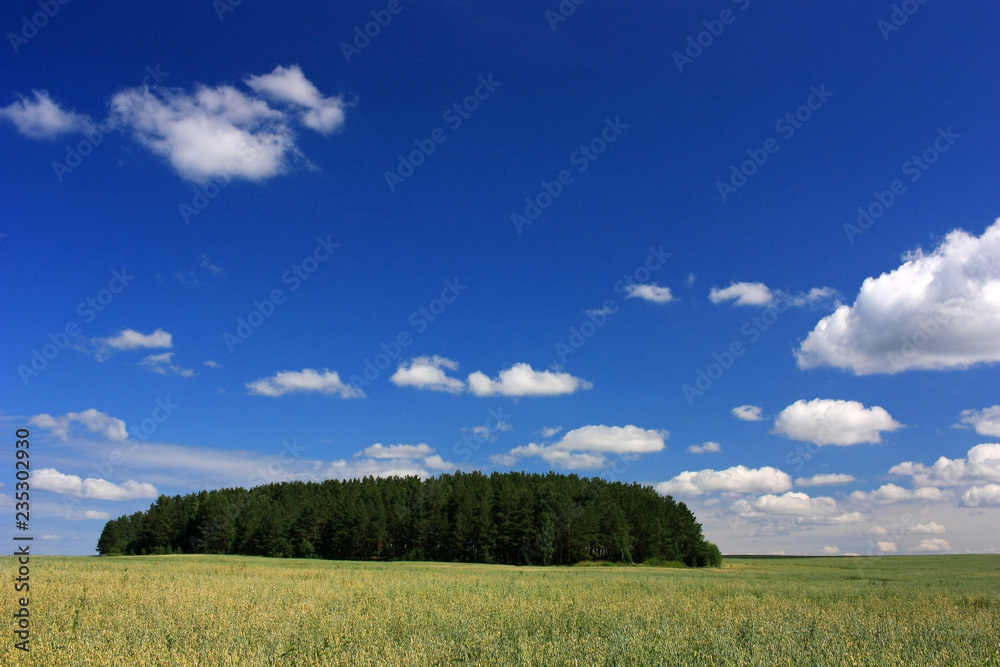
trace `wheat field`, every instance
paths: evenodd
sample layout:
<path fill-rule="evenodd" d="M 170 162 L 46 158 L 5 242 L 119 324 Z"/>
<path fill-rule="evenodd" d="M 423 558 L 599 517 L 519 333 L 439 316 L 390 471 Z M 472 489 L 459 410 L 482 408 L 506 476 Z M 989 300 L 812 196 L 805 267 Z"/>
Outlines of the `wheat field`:
<path fill-rule="evenodd" d="M 31 559 L 31 658 L 15 648 L 8 632 L 2 664 L 67 665 L 949 665 L 1000 665 L 1000 556 L 951 556 L 858 558 L 726 559 L 722 568 L 697 570 L 634 567 L 521 567 L 407 562 L 373 563 L 216 556 L 153 556 L 107 558 L 41 557 Z M 1 559 L 9 583 L 3 604 L 9 620 L 15 608 L 12 558 Z"/>

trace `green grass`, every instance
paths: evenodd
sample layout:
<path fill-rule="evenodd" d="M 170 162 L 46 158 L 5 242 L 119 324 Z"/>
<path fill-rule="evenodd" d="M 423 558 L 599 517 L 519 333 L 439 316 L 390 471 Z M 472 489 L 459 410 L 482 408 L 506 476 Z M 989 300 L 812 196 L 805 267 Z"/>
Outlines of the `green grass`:
<path fill-rule="evenodd" d="M 524 567 L 423 563 L 368 563 L 216 556 L 154 556 L 110 558 L 31 558 L 32 665 L 774 665 L 1000 665 L 1000 556 L 948 556 L 860 558 L 726 559 L 721 569 L 689 570 L 652 567 Z M 13 558 L 1 558 L 8 582 L 2 604 L 8 620 L 14 611 Z M 0 664 L 28 664 L 6 633 Z"/>

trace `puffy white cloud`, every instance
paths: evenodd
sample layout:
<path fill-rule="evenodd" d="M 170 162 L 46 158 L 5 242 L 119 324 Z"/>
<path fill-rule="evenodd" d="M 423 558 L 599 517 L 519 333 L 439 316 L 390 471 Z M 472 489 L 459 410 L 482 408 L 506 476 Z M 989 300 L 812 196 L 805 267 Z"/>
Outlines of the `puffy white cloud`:
<path fill-rule="evenodd" d="M 890 474 L 912 476 L 914 484 L 921 486 L 962 486 L 982 482 L 1000 482 L 1000 443 L 986 443 L 975 446 L 968 451 L 966 459 L 951 459 L 942 456 L 932 466 L 928 467 L 921 463 L 911 462 L 903 462 L 890 469 Z"/>
<path fill-rule="evenodd" d="M 792 486 L 792 478 L 786 472 L 767 466 L 752 469 L 739 465 L 723 470 L 706 469 L 699 471 L 684 471 L 670 480 L 655 485 L 655 490 L 664 495 L 696 496 L 711 492 L 734 493 L 778 493 L 790 490 Z"/>
<path fill-rule="evenodd" d="M 995 405 L 981 410 L 965 410 L 961 412 L 961 424 L 971 425 L 978 434 L 983 435 L 1000 437 L 1000 405 Z"/>
<path fill-rule="evenodd" d="M 773 432 L 795 440 L 808 441 L 818 445 L 835 445 L 844 446 L 862 443 L 881 443 L 881 431 L 893 431 L 903 427 L 881 407 L 865 408 L 860 402 L 828 399 L 815 399 L 810 401 L 800 400 L 785 408 L 776 418 Z"/>
<path fill-rule="evenodd" d="M 858 375 L 899 372 L 916 369 L 962 369 L 976 364 L 1000 362 L 1000 246 L 1000 223 L 998 219 L 978 237 L 959 229 L 951 231 L 934 251 L 926 253 L 919 249 L 904 256 L 901 266 L 876 278 L 866 278 L 853 305 L 840 305 L 833 314 L 821 319 L 796 351 L 798 366 L 805 369 L 826 366 L 847 369 Z"/>
<path fill-rule="evenodd" d="M 701 445 L 692 445 L 687 448 L 687 452 L 696 454 L 711 453 L 718 453 L 722 451 L 720 443 L 711 441 L 707 441 Z"/>
<path fill-rule="evenodd" d="M 293 392 L 317 392 L 329 394 L 337 394 L 343 398 L 353 398 L 364 397 L 364 392 L 358 388 L 347 385 L 342 382 L 337 372 L 325 369 L 321 372 L 308 368 L 301 371 L 284 371 L 276 373 L 273 377 L 259 379 L 246 385 L 251 394 L 272 397 L 276 397 Z"/>
<path fill-rule="evenodd" d="M 840 549 L 835 546 L 824 546 L 821 551 L 824 555 L 835 555 L 840 554 Z"/>
<path fill-rule="evenodd" d="M 172 335 L 161 328 L 157 328 L 152 334 L 144 334 L 131 329 L 122 330 L 119 334 L 113 337 L 96 339 L 96 340 L 113 349 L 118 350 L 173 348 Z"/>
<path fill-rule="evenodd" d="M 770 304 L 774 298 L 772 291 L 763 283 L 733 282 L 730 286 L 722 289 L 713 287 L 710 291 L 709 298 L 715 305 L 727 301 L 734 301 L 737 306 L 765 306 Z"/>
<path fill-rule="evenodd" d="M 468 385 L 471 392 L 478 396 L 502 395 L 516 397 L 526 396 L 561 395 L 592 388 L 591 383 L 564 372 L 544 371 L 535 371 L 528 363 L 516 363 L 508 369 L 501 371 L 498 378 L 492 380 L 484 373 L 478 371 L 468 375 Z"/>
<path fill-rule="evenodd" d="M 638 298 L 655 303 L 664 304 L 675 300 L 669 287 L 664 287 L 653 284 L 633 284 L 626 285 L 626 298 Z"/>
<path fill-rule="evenodd" d="M 961 499 L 961 504 L 966 507 L 971 507 L 990 506 L 995 507 L 1000 506 L 1000 484 L 991 483 L 979 486 L 975 485 L 966 490 Z"/>
<path fill-rule="evenodd" d="M 933 521 L 931 521 L 925 524 L 919 523 L 914 525 L 908 529 L 908 532 L 912 534 L 943 534 L 947 531 L 944 526 Z"/>
<path fill-rule="evenodd" d="M 82 479 L 78 476 L 63 474 L 52 468 L 44 468 L 34 472 L 32 479 L 33 486 L 38 489 L 51 491 L 80 498 L 106 500 L 131 500 L 143 498 L 156 498 L 159 494 L 157 490 L 153 485 L 129 480 L 119 485 L 100 479 L 92 478 Z"/>
<path fill-rule="evenodd" d="M 922 487 L 914 490 L 908 489 L 889 483 L 882 486 L 872 492 L 856 491 L 849 495 L 851 499 L 861 502 L 873 502 L 879 504 L 889 504 L 914 500 L 939 501 L 945 497 L 945 492 L 935 487 Z"/>
<path fill-rule="evenodd" d="M 146 356 L 140 361 L 140 365 L 147 368 L 153 372 L 160 374 L 173 374 L 185 377 L 192 377 L 195 372 L 191 369 L 184 369 L 176 365 L 172 362 L 173 352 L 169 352 Z"/>
<path fill-rule="evenodd" d="M 68 438 L 70 428 L 73 422 L 84 425 L 89 431 L 99 433 L 109 441 L 124 441 L 129 437 L 124 421 L 91 408 L 82 412 L 73 412 L 57 417 L 44 413 L 32 417 L 27 421 L 31 424 L 47 430 L 64 440 Z"/>
<path fill-rule="evenodd" d="M 841 485 L 856 481 L 855 477 L 845 474 L 817 474 L 807 478 L 799 478 L 795 480 L 795 485 L 801 487 L 827 486 L 834 485 Z"/>
<path fill-rule="evenodd" d="M 376 443 L 363 450 L 364 456 L 376 459 L 390 459 L 394 458 L 405 459 L 421 458 L 431 456 L 435 450 L 425 443 L 421 443 L 417 445 L 400 444 L 387 446 L 380 443 Z"/>
<path fill-rule="evenodd" d="M 884 553 L 896 553 L 898 550 L 898 546 L 896 542 L 888 541 L 880 541 L 876 544 L 879 550 Z"/>
<path fill-rule="evenodd" d="M 607 454 L 613 454 L 627 458 L 663 450 L 665 446 L 665 439 L 670 435 L 665 431 L 649 430 L 631 425 L 622 427 L 599 425 L 591 425 L 572 430 L 566 433 L 561 440 L 551 445 L 532 443 L 511 449 L 507 454 L 499 454 L 492 457 L 493 462 L 499 465 L 514 465 L 517 459 L 537 456 L 557 467 L 568 469 L 597 469 L 608 465 Z"/>
<path fill-rule="evenodd" d="M 562 427 L 543 427 L 541 433 L 544 438 L 550 438 L 562 431 Z"/>
<path fill-rule="evenodd" d="M 945 540 L 941 538 L 928 538 L 923 540 L 911 551 L 920 552 L 926 552 L 937 553 L 951 551 L 952 549 L 951 545 Z"/>
<path fill-rule="evenodd" d="M 818 497 L 814 498 L 805 493 L 789 491 L 781 495 L 766 494 L 752 500 L 739 500 L 734 503 L 732 509 L 739 514 L 746 515 L 765 514 L 769 515 L 773 514 L 806 516 L 832 514 L 839 510 L 835 499 L 828 497 Z"/>
<path fill-rule="evenodd" d="M 300 120 L 306 126 L 323 134 L 328 134 L 340 128 L 344 122 L 344 101 L 338 97 L 324 97 L 314 85 L 306 79 L 298 65 L 293 65 L 287 68 L 278 65 L 270 74 L 246 77 L 245 82 L 250 88 L 276 101 L 294 104 L 300 107 Z"/>
<path fill-rule="evenodd" d="M 421 356 L 410 360 L 409 364 L 401 364 L 389 380 L 398 386 L 409 386 L 421 389 L 459 393 L 465 389 L 465 385 L 461 380 L 447 376 L 444 369 L 458 370 L 458 364 L 452 360 L 439 356 Z"/>
<path fill-rule="evenodd" d="M 743 405 L 733 408 L 731 412 L 735 418 L 746 421 L 760 421 L 763 419 L 762 414 L 762 408 L 757 406 L 749 405 Z"/>
<path fill-rule="evenodd" d="M 44 90 L 32 90 L 33 100 L 18 94 L 19 100 L 5 107 L 0 108 L 0 118 L 5 118 L 14 124 L 23 136 L 33 139 L 54 139 L 66 134 L 84 132 L 94 128 L 93 123 L 88 116 L 66 111 L 51 99 L 48 92 Z"/>
<path fill-rule="evenodd" d="M 366 476 L 384 477 L 401 476 L 414 476 L 425 479 L 438 472 L 451 472 L 459 469 L 460 465 L 443 460 L 441 456 L 434 453 L 434 449 L 422 444 L 417 446 L 399 445 L 373 450 L 374 445 L 364 450 L 366 455 L 371 449 L 376 456 L 355 457 L 351 460 L 343 459 L 331 462 L 319 471 L 322 479 L 336 478 L 343 479 L 362 478 Z M 387 456 L 393 451 L 399 456 Z"/>

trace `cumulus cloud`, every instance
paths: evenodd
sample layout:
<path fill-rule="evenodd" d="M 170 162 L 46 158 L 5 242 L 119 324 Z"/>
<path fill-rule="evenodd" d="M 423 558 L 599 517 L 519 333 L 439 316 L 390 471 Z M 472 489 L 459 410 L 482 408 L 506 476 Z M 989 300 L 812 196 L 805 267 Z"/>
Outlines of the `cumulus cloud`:
<path fill-rule="evenodd" d="M 421 458 L 431 456 L 435 450 L 425 443 L 415 445 L 401 444 L 386 446 L 380 443 L 376 443 L 362 450 L 363 455 L 374 459 L 391 459 L 395 458 L 406 459 Z"/>
<path fill-rule="evenodd" d="M 1000 437 L 1000 405 L 996 405 L 980 410 L 965 410 L 961 412 L 961 420 L 960 424 L 972 426 L 978 434 L 982 435 Z"/>
<path fill-rule="evenodd" d="M 94 125 L 88 116 L 66 111 L 50 98 L 49 93 L 44 90 L 33 90 L 31 99 L 18 95 L 18 100 L 5 107 L 0 108 L 0 118 L 5 118 L 15 125 L 23 136 L 33 139 L 54 139 L 66 134 L 89 131 Z"/>
<path fill-rule="evenodd" d="M 746 421 L 760 421 L 763 419 L 762 414 L 762 408 L 757 406 L 749 405 L 743 405 L 733 408 L 731 412 L 735 418 Z"/>
<path fill-rule="evenodd" d="M 46 490 L 79 498 L 118 501 L 148 498 L 156 498 L 159 494 L 157 490 L 153 485 L 129 480 L 119 485 L 100 479 L 92 478 L 82 479 L 78 476 L 63 474 L 52 468 L 44 468 L 34 472 L 32 479 L 33 486 L 38 489 Z"/>
<path fill-rule="evenodd" d="M 882 486 L 872 492 L 856 491 L 849 495 L 852 500 L 863 502 L 873 502 L 879 504 L 889 504 L 914 500 L 939 501 L 946 496 L 941 489 L 934 487 L 923 487 L 912 490 L 890 483 Z"/>
<path fill-rule="evenodd" d="M 408 386 L 422 389 L 460 393 L 465 389 L 465 384 L 459 379 L 447 376 L 444 369 L 457 370 L 459 364 L 449 359 L 435 355 L 415 357 L 408 364 L 402 363 L 389 380 L 398 386 Z"/>
<path fill-rule="evenodd" d="M 626 298 L 638 298 L 655 303 L 664 304 L 675 300 L 669 287 L 664 287 L 653 284 L 630 284 L 626 286 Z"/>
<path fill-rule="evenodd" d="M 795 480 L 795 485 L 801 487 L 827 486 L 847 484 L 857 480 L 853 476 L 845 474 L 817 474 L 807 478 L 799 478 Z"/>
<path fill-rule="evenodd" d="M 537 456 L 554 466 L 566 469 L 598 469 L 608 465 L 607 455 L 612 454 L 627 458 L 633 458 L 643 454 L 661 451 L 665 446 L 665 439 L 670 435 L 665 431 L 649 430 L 631 425 L 622 427 L 599 425 L 591 425 L 569 431 L 557 442 L 551 445 L 534 443 L 514 448 L 506 454 L 493 455 L 490 460 L 499 465 L 513 465 L 518 459 Z"/>
<path fill-rule="evenodd" d="M 108 338 L 100 338 L 96 340 L 115 350 L 153 349 L 158 348 L 173 348 L 172 335 L 161 328 L 157 328 L 152 334 L 144 334 L 131 329 L 122 330 L 118 335 Z"/>
<path fill-rule="evenodd" d="M 731 493 L 778 493 L 790 490 L 792 486 L 792 479 L 786 472 L 767 466 L 752 469 L 739 465 L 723 470 L 706 469 L 699 471 L 684 471 L 670 480 L 655 485 L 655 489 L 662 495 L 696 496 L 714 492 Z"/>
<path fill-rule="evenodd" d="M 259 379 L 245 385 L 251 394 L 271 397 L 275 397 L 294 392 L 316 392 L 328 394 L 336 394 L 343 398 L 355 398 L 364 397 L 364 392 L 358 388 L 353 387 L 342 382 L 337 372 L 325 369 L 321 372 L 308 368 L 301 371 L 284 371 L 276 373 L 273 377 Z"/>
<path fill-rule="evenodd" d="M 68 438 L 69 432 L 73 423 L 78 423 L 84 426 L 91 432 L 99 433 L 108 440 L 115 441 L 125 441 L 128 437 L 125 421 L 112 417 L 93 408 L 81 412 L 71 412 L 59 417 L 55 417 L 45 413 L 34 416 L 29 419 L 29 424 L 45 429 L 64 440 Z"/>
<path fill-rule="evenodd" d="M 820 552 L 826 555 L 835 555 L 840 554 L 840 549 L 835 546 L 824 546 Z"/>
<path fill-rule="evenodd" d="M 544 438 L 550 438 L 562 431 L 562 427 L 542 427 L 541 433 Z"/>
<path fill-rule="evenodd" d="M 259 76 L 250 76 L 245 79 L 246 84 L 255 91 L 279 102 L 288 103 L 298 106 L 301 122 L 306 126 L 323 134 L 329 134 L 342 126 L 345 118 L 344 110 L 345 106 L 344 101 L 338 97 L 324 97 L 311 81 L 307 80 L 297 64 L 287 68 L 278 65 L 271 73 Z"/>
<path fill-rule="evenodd" d="M 933 521 L 931 521 L 925 524 L 919 523 L 914 525 L 908 529 L 908 532 L 914 534 L 943 534 L 947 531 L 944 526 Z"/>
<path fill-rule="evenodd" d="M 951 545 L 945 540 L 941 538 L 928 538 L 923 540 L 911 551 L 920 552 L 926 552 L 937 553 L 951 551 L 952 549 Z"/>
<path fill-rule="evenodd" d="M 195 372 L 191 369 L 184 369 L 174 364 L 172 360 L 174 353 L 169 352 L 153 355 L 149 355 L 145 357 L 140 361 L 140 365 L 158 374 L 172 374 L 184 377 L 192 377 Z"/>
<path fill-rule="evenodd" d="M 810 401 L 800 400 L 785 408 L 776 418 L 773 433 L 781 434 L 791 439 L 812 442 L 818 445 L 834 445 L 845 446 L 863 443 L 881 443 L 881 431 L 894 431 L 904 426 L 891 418 L 886 410 L 878 406 L 867 408 L 857 401 L 825 399 L 815 399 Z"/>
<path fill-rule="evenodd" d="M 544 371 L 536 371 L 528 363 L 517 363 L 502 372 L 494 380 L 478 370 L 468 376 L 468 385 L 471 392 L 478 396 L 502 395 L 515 397 L 528 396 L 550 396 L 573 393 L 577 391 L 593 388 L 591 383 L 564 372 Z"/>
<path fill-rule="evenodd" d="M 810 497 L 807 493 L 789 491 L 780 495 L 766 494 L 751 500 L 742 499 L 735 502 L 731 508 L 736 513 L 745 516 L 776 515 L 790 515 L 803 516 L 828 515 L 836 513 L 839 509 L 835 499 L 828 497 Z"/>
<path fill-rule="evenodd" d="M 883 553 L 895 553 L 898 551 L 898 547 L 897 543 L 890 541 L 879 541 L 877 544 L 878 549 Z"/>
<path fill-rule="evenodd" d="M 847 369 L 858 375 L 899 372 L 917 369 L 941 370 L 966 368 L 976 364 L 1000 362 L 1000 246 L 1000 223 L 998 219 L 978 237 L 959 229 L 952 230 L 931 253 L 918 249 L 905 255 L 899 267 L 876 278 L 866 278 L 853 305 L 842 305 L 818 323 L 796 351 L 798 366 L 804 369 L 826 366 Z"/>
<path fill-rule="evenodd" d="M 985 482 L 1000 482 L 1000 443 L 986 443 L 977 445 L 969 450 L 966 458 L 951 459 L 942 456 L 931 466 L 909 461 L 898 464 L 890 469 L 890 474 L 913 477 L 913 483 L 919 486 L 961 486 Z"/>
<path fill-rule="evenodd" d="M 722 451 L 720 443 L 711 441 L 708 441 L 700 445 L 692 445 L 687 448 L 687 452 L 696 454 L 711 453 L 719 453 Z"/>
<path fill-rule="evenodd" d="M 772 291 L 763 283 L 733 282 L 730 286 L 722 289 L 713 287 L 710 291 L 709 298 L 715 305 L 728 301 L 734 301 L 735 305 L 746 306 L 765 306 L 770 304 L 774 298 Z"/>
<path fill-rule="evenodd" d="M 1000 484 L 992 483 L 983 485 L 974 485 L 965 491 L 961 499 L 961 504 L 966 507 L 979 507 L 983 506 L 1000 507 Z"/>

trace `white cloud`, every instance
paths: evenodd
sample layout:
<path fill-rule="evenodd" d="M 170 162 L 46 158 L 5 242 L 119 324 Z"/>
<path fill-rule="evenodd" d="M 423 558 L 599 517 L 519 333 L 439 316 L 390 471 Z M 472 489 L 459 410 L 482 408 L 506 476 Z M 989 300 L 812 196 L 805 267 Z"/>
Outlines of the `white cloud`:
<path fill-rule="evenodd" d="M 982 435 L 1000 437 L 1000 405 L 995 405 L 981 410 L 965 410 L 961 412 L 961 424 L 971 425 L 978 434 Z"/>
<path fill-rule="evenodd" d="M 840 554 L 840 549 L 835 546 L 824 546 L 821 551 L 824 554 L 829 555 L 833 555 Z"/>
<path fill-rule="evenodd" d="M 752 469 L 739 465 L 722 470 L 705 469 L 697 472 L 687 471 L 681 473 L 670 480 L 655 485 L 655 489 L 662 495 L 696 496 L 711 492 L 733 493 L 779 493 L 792 489 L 792 479 L 786 472 L 767 466 Z"/>
<path fill-rule="evenodd" d="M 857 480 L 853 476 L 845 474 L 817 474 L 807 478 L 799 478 L 795 480 L 795 485 L 801 487 L 827 486 L 832 485 L 841 485 L 850 483 Z"/>
<path fill-rule="evenodd" d="M 577 391 L 593 388 L 591 383 L 564 372 L 544 371 L 535 371 L 528 363 L 516 363 L 508 369 L 501 371 L 498 378 L 491 379 L 483 373 L 478 371 L 468 375 L 468 383 L 470 391 L 478 396 L 502 395 L 515 397 L 569 394 Z"/>
<path fill-rule="evenodd" d="M 110 513 L 91 510 L 87 510 L 81 513 L 69 511 L 65 516 L 66 519 L 75 520 L 109 520 L 111 517 Z"/>
<path fill-rule="evenodd" d="M 890 483 L 882 486 L 872 492 L 856 491 L 849 495 L 852 500 L 863 502 L 873 502 L 879 504 L 889 504 L 914 500 L 939 501 L 945 497 L 944 491 L 934 487 L 923 487 L 913 490 Z"/>
<path fill-rule="evenodd" d="M 878 406 L 866 409 L 860 402 L 828 399 L 815 399 L 811 401 L 800 400 L 785 408 L 776 418 L 773 432 L 795 440 L 808 441 L 818 445 L 835 445 L 844 446 L 862 443 L 881 443 L 881 431 L 894 431 L 904 426 L 891 418 L 886 410 Z"/>
<path fill-rule="evenodd" d="M 979 507 L 983 506 L 1000 507 L 1000 484 L 991 483 L 980 486 L 975 485 L 970 487 L 963 495 L 961 500 L 961 504 L 966 507 Z"/>
<path fill-rule="evenodd" d="M 946 540 L 939 538 L 928 538 L 923 540 L 911 551 L 928 552 L 936 553 L 950 551 L 953 550 L 951 546 Z"/>
<path fill-rule="evenodd" d="M 692 272 L 690 272 L 684 282 L 689 287 L 693 286 L 696 280 L 696 275 Z"/>
<path fill-rule="evenodd" d="M 1000 361 L 1000 256 L 1000 221 L 996 221 L 979 238 L 959 229 L 951 231 L 933 252 L 926 253 L 919 249 L 904 256 L 901 266 L 876 278 L 866 278 L 853 305 L 842 305 L 832 314 L 820 320 L 796 352 L 798 366 L 804 369 L 826 366 L 848 369 L 858 375 L 899 372 L 916 369 L 944 370 L 966 368 L 975 364 Z"/>
<path fill-rule="evenodd" d="M 707 441 L 701 445 L 692 445 L 687 448 L 687 452 L 695 454 L 712 453 L 718 453 L 722 451 L 720 443 L 711 441 Z"/>
<path fill-rule="evenodd" d="M 675 300 L 669 287 L 664 287 L 653 284 L 630 284 L 626 286 L 626 298 L 640 298 L 655 303 L 664 304 Z"/>
<path fill-rule="evenodd" d="M 1000 443 L 987 443 L 974 446 L 968 451 L 966 459 L 951 459 L 942 456 L 930 468 L 923 464 L 908 461 L 899 464 L 890 469 L 890 474 L 912 476 L 914 484 L 921 486 L 962 486 L 982 482 L 1000 482 Z"/>
<path fill-rule="evenodd" d="M 943 534 L 947 531 L 944 526 L 933 521 L 931 521 L 926 524 L 916 524 L 909 529 L 908 532 L 914 534 Z"/>
<path fill-rule="evenodd" d="M 345 384 L 341 381 L 337 372 L 325 369 L 321 372 L 308 368 L 301 371 L 284 371 L 276 373 L 273 377 L 259 379 L 246 385 L 251 394 L 272 397 L 276 397 L 293 392 L 317 392 L 329 394 L 337 394 L 343 398 L 353 398 L 364 397 L 364 392 L 357 388 Z"/>
<path fill-rule="evenodd" d="M 278 65 L 270 74 L 246 77 L 245 82 L 253 90 L 279 102 L 290 103 L 300 107 L 300 121 L 308 127 L 323 134 L 329 134 L 344 125 L 344 101 L 338 97 L 324 97 L 312 83 L 306 79 L 298 65 L 293 65 L 287 68 Z"/>
<path fill-rule="evenodd" d="M 727 301 L 735 301 L 735 305 L 744 306 L 765 306 L 770 304 L 774 298 L 770 289 L 764 283 L 733 282 L 730 286 L 722 289 L 713 287 L 710 291 L 709 298 L 715 305 Z"/>
<path fill-rule="evenodd" d="M 157 490 L 153 485 L 129 480 L 119 485 L 100 479 L 92 478 L 82 479 L 78 476 L 63 474 L 52 468 L 44 468 L 34 472 L 32 478 L 33 486 L 38 489 L 50 491 L 79 498 L 120 501 L 147 498 L 156 498 L 159 494 Z"/>
<path fill-rule="evenodd" d="M 173 374 L 185 377 L 192 377 L 195 372 L 191 369 L 184 369 L 172 363 L 173 352 L 168 352 L 159 354 L 145 356 L 140 362 L 140 365 L 147 368 L 153 372 L 160 374 Z"/>
<path fill-rule="evenodd" d="M 63 538 L 61 536 L 52 534 L 45 534 L 47 535 L 43 535 L 39 538 L 42 540 L 48 540 L 55 541 L 60 540 Z"/>
<path fill-rule="evenodd" d="M 0 108 L 0 118 L 5 118 L 14 124 L 23 136 L 33 139 L 54 139 L 66 134 L 84 132 L 94 127 L 88 116 L 65 111 L 51 99 L 48 92 L 44 90 L 32 90 L 34 100 L 18 95 L 19 100 L 5 107 Z"/>
<path fill-rule="evenodd" d="M 886 553 L 895 553 L 898 551 L 898 547 L 897 543 L 890 541 L 881 541 L 877 543 L 877 546 L 881 552 Z"/>
<path fill-rule="evenodd" d="M 204 362 L 204 365 L 210 368 L 217 369 L 222 368 L 222 365 L 217 362 L 213 360 L 209 359 Z"/>
<path fill-rule="evenodd" d="M 125 441 L 128 437 L 125 421 L 112 417 L 93 408 L 81 412 L 72 412 L 60 417 L 54 417 L 45 413 L 34 416 L 28 420 L 30 424 L 46 429 L 64 440 L 68 438 L 70 428 L 73 422 L 84 425 L 89 431 L 99 433 L 110 441 Z"/>
<path fill-rule="evenodd" d="M 491 460 L 500 465 L 514 465 L 517 459 L 537 456 L 555 466 L 566 469 L 597 469 L 608 465 L 607 454 L 615 454 L 622 457 L 631 457 L 663 450 L 665 446 L 664 440 L 670 435 L 665 431 L 649 430 L 631 425 L 622 427 L 598 425 L 591 425 L 569 431 L 556 443 L 549 445 L 533 443 L 511 449 L 507 454 L 494 455 Z"/>
<path fill-rule="evenodd" d="M 760 421 L 763 419 L 762 414 L 762 408 L 757 406 L 747 405 L 744 405 L 733 408 L 731 411 L 734 417 L 746 421 Z"/>
<path fill-rule="evenodd" d="M 407 364 L 401 364 L 389 380 L 398 386 L 409 386 L 421 389 L 459 393 L 465 389 L 465 385 L 461 380 L 447 376 L 444 369 L 458 370 L 458 363 L 438 355 L 415 357 Z"/>
<path fill-rule="evenodd" d="M 550 438 L 562 431 L 562 427 L 542 427 L 541 433 L 544 438 Z"/>
<path fill-rule="evenodd" d="M 173 348 L 172 335 L 158 327 L 152 334 L 144 334 L 131 329 L 122 330 L 118 335 L 108 338 L 100 338 L 96 340 L 113 349 L 118 350 Z"/>
<path fill-rule="evenodd" d="M 835 499 L 828 497 L 820 497 L 812 498 L 807 493 L 788 491 L 781 495 L 766 494 L 752 500 L 741 499 L 735 502 L 731 509 L 738 514 L 746 516 L 771 515 L 790 515 L 801 516 L 828 515 L 836 513 L 838 509 Z"/>
<path fill-rule="evenodd" d="M 425 443 L 415 445 L 401 444 L 386 446 L 380 443 L 376 443 L 363 450 L 363 455 L 375 459 L 411 459 L 431 456 L 435 450 Z"/>

